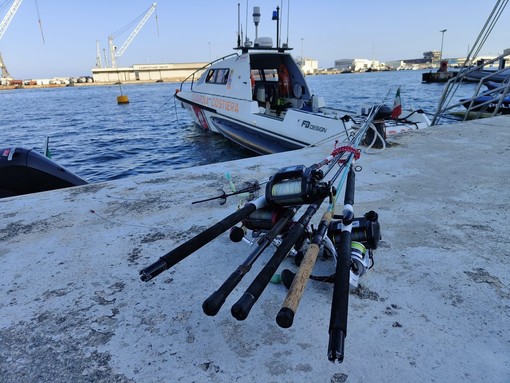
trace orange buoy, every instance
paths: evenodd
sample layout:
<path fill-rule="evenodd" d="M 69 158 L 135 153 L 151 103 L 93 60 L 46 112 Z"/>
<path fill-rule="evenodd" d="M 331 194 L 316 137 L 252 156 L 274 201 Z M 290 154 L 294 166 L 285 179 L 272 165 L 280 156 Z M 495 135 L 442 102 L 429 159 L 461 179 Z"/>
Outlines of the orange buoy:
<path fill-rule="evenodd" d="M 129 100 L 127 95 L 121 95 L 117 97 L 117 100 L 118 104 L 125 104 L 129 103 Z"/>

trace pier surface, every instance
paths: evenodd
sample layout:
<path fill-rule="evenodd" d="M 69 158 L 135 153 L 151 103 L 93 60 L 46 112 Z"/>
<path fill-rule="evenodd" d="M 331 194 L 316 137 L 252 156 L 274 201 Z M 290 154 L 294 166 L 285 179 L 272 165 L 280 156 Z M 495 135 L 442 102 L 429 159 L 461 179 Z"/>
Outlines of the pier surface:
<path fill-rule="evenodd" d="M 390 138 L 394 145 L 380 154 L 360 156 L 354 210 L 358 216 L 370 210 L 378 211 L 383 237 L 375 254 L 375 265 L 361 280 L 362 287 L 350 296 L 345 363 L 335 365 L 326 360 L 332 285 L 310 280 L 291 329 L 280 329 L 274 320 L 287 291 L 282 284 L 269 284 L 247 319 L 239 322 L 230 315 L 230 307 L 239 298 L 272 252 L 266 251 L 215 317 L 203 315 L 201 304 L 252 251 L 246 243 L 232 243 L 225 234 L 148 283 L 140 282 L 138 271 L 235 210 L 239 199 L 230 197 L 224 206 L 215 201 L 192 205 L 192 201 L 217 194 L 219 188 L 228 188 L 224 175 L 227 170 L 238 185 L 244 181 L 265 179 L 280 167 L 318 162 L 332 150 L 329 146 L 167 172 L 0 200 L 0 382 L 12 382 L 445 382 L 508 382 L 510 378 L 510 237 L 509 233 L 510 171 L 510 117 L 500 117 L 435 127 Z M 332 273 L 334 265 L 331 259 L 318 259 L 318 273 Z M 293 261 L 287 258 L 281 267 L 296 270 Z"/>

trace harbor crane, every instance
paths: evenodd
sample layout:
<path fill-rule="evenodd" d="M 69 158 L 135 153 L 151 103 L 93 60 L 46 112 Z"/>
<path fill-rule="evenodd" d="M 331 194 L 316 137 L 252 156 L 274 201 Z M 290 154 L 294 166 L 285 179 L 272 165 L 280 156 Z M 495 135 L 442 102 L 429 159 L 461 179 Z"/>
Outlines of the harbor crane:
<path fill-rule="evenodd" d="M 15 0 L 0 23 L 0 40 L 1 40 L 11 22 L 19 8 L 23 0 Z M 0 67 L 2 75 L 2 78 L 10 78 L 9 72 L 7 71 L 2 58 L 0 54 Z"/>
<path fill-rule="evenodd" d="M 110 59 L 111 67 L 113 68 L 117 66 L 116 59 L 120 57 L 126 50 L 136 36 L 143 27 L 154 11 L 155 11 L 157 3 L 153 3 L 143 14 L 133 21 L 108 37 L 108 42 L 110 55 Z M 130 35 L 119 49 L 117 50 L 113 40 L 132 26 L 135 22 L 139 22 L 138 23 Z"/>

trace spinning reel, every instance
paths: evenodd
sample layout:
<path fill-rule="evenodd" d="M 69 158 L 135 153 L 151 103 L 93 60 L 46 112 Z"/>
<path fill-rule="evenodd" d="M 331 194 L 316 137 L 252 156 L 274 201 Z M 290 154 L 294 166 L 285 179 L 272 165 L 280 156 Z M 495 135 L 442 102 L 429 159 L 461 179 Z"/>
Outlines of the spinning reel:
<path fill-rule="evenodd" d="M 373 250 L 375 250 L 381 237 L 380 225 L 378 219 L 378 215 L 375 211 L 370 211 L 362 217 L 355 218 L 352 222 L 351 241 L 351 263 L 350 282 L 351 288 L 356 288 L 359 282 L 359 278 L 364 275 L 366 271 L 372 267 L 374 263 L 373 256 Z M 342 230 L 342 216 L 334 216 L 334 220 L 330 224 L 327 235 L 336 252 L 340 246 L 340 234 Z"/>

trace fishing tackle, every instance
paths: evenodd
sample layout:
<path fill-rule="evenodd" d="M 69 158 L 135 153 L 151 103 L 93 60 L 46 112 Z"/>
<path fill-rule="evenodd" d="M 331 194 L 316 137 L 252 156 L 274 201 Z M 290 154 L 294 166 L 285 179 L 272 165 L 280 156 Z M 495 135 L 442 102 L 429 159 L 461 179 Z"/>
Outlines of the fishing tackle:
<path fill-rule="evenodd" d="M 330 194 L 331 184 L 328 182 L 320 182 L 324 178 L 324 174 L 321 169 L 308 168 L 303 165 L 281 168 L 269 181 L 266 186 L 266 199 L 269 206 L 282 206 L 299 205 L 312 203 L 325 198 Z"/>
<path fill-rule="evenodd" d="M 307 243 L 311 242 L 301 262 L 299 271 L 293 278 L 287 297 L 276 319 L 280 327 L 290 327 L 308 279 L 313 277 L 311 273 L 318 253 L 323 248 L 329 249 L 336 259 L 335 273 L 328 277 L 334 282 L 329 331 L 328 360 L 342 362 L 344 357 L 344 347 L 347 330 L 348 301 L 350 285 L 357 284 L 359 279 L 373 264 L 372 250 L 376 248 L 380 237 L 380 228 L 376 212 L 370 212 L 357 219 L 353 214 L 356 161 L 361 153 L 357 148 L 380 107 L 374 107 L 362 126 L 353 137 L 348 145 L 337 148 L 326 158 L 310 166 L 298 165 L 280 168 L 267 182 L 264 195 L 257 198 L 161 257 L 157 261 L 140 271 L 141 280 L 146 282 L 175 265 L 229 229 L 231 240 L 238 242 L 245 238 L 246 231 L 251 230 L 256 236 L 257 245 L 249 255 L 225 281 L 222 285 L 203 302 L 202 309 L 206 315 L 213 316 L 217 314 L 228 297 L 264 251 L 273 243 L 277 248 L 244 293 L 231 308 L 231 315 L 238 320 L 245 320 L 265 289 L 274 277 L 283 260 L 292 252 L 303 253 Z M 260 189 L 260 185 L 256 183 L 228 194 L 222 190 L 221 195 L 198 201 L 194 203 L 220 199 L 224 202 L 227 197 Z M 329 200 L 329 204 L 316 230 L 309 230 L 311 221 L 325 200 Z M 334 215 L 337 192 L 345 187 L 344 207 L 341 216 Z M 293 221 L 296 212 L 307 204 L 306 210 L 297 221 Z M 292 273 L 283 271 L 282 278 L 288 280 Z M 338 165 L 336 172 L 326 181 L 326 176 Z"/>

